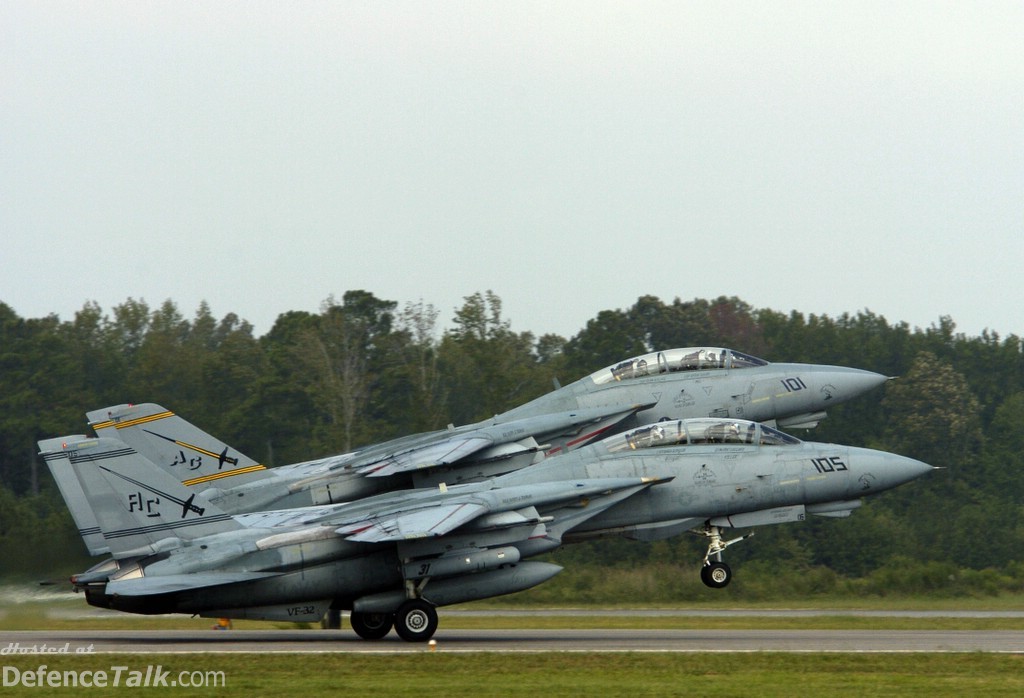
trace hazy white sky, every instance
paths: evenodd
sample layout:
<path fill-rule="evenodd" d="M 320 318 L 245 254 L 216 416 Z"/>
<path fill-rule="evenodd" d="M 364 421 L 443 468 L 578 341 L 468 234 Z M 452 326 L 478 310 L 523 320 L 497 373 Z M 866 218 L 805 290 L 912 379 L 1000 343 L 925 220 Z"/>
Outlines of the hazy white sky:
<path fill-rule="evenodd" d="M 72 316 L 89 299 L 108 310 L 131 297 L 157 305 L 170 297 L 189 318 L 204 298 L 218 318 L 233 311 L 265 333 L 282 311 L 315 310 L 328 295 L 361 288 L 387 300 L 432 302 L 446 323 L 468 294 L 493 289 L 516 330 L 573 335 L 601 310 L 628 307 L 642 294 L 687 299 L 734 295 L 759 308 L 833 315 L 866 309 L 923 328 L 950 314 L 963 332 L 1024 333 L 1024 2 L 291 2 L 0 2 L 0 297 L 23 317 Z"/>

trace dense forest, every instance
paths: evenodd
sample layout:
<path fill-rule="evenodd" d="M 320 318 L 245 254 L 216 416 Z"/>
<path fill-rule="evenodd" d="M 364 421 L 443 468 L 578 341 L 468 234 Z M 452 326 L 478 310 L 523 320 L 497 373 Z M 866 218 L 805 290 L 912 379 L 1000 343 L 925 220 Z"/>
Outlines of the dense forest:
<path fill-rule="evenodd" d="M 950 317 L 922 330 L 866 312 L 835 318 L 754 308 L 736 298 L 666 302 L 647 295 L 628 308 L 602 311 L 572 338 L 512 331 L 499 297 L 490 292 L 470 295 L 441 330 L 438 310 L 426 303 L 400 305 L 359 290 L 325 300 L 319 313 L 285 312 L 264 337 L 233 313 L 217 320 L 204 303 L 189 320 L 171 300 L 155 308 L 133 298 L 107 311 L 89 302 L 70 321 L 54 316 L 26 320 L 0 302 L 0 576 L 41 576 L 77 570 L 90 562 L 49 473 L 36 456 L 38 438 L 86 432 L 85 411 L 126 402 L 158 402 L 266 464 L 278 465 L 343 451 L 401 435 L 480 420 L 510 408 L 618 360 L 655 349 L 707 345 L 729 347 L 773 361 L 824 363 L 863 368 L 899 378 L 882 389 L 838 408 L 815 431 L 795 433 L 802 438 L 878 448 L 920 459 L 945 469 L 873 500 L 847 520 L 825 520 L 761 528 L 753 541 L 729 548 L 729 559 L 767 575 L 784 568 L 807 579 L 857 579 L 882 574 L 916 574 L 918 586 L 947 586 L 958 577 L 999 590 L 1024 586 L 1024 356 L 1020 338 L 987 332 L 976 338 L 960 335 Z M 562 560 L 594 566 L 643 566 L 679 560 L 695 567 L 703 553 L 702 542 L 688 536 L 655 544 L 605 540 L 559 551 Z"/>

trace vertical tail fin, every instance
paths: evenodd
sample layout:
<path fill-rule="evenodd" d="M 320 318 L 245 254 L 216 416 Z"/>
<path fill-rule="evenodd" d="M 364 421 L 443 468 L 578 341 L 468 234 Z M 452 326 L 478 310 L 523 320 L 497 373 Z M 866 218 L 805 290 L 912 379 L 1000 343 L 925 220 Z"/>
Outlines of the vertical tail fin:
<path fill-rule="evenodd" d="M 114 557 L 153 552 L 175 544 L 177 540 L 189 540 L 212 534 L 241 529 L 242 525 L 210 503 L 197 498 L 197 493 L 189 490 L 179 482 L 122 442 L 112 439 L 101 438 L 70 443 L 67 450 L 70 465 L 94 514 L 105 541 Z"/>
<path fill-rule="evenodd" d="M 88 502 L 81 485 L 70 464 L 68 447 L 90 438 L 83 435 L 70 435 L 62 437 L 42 440 L 38 442 L 40 453 L 54 478 L 61 494 L 74 520 L 82 539 L 91 555 L 98 555 L 110 552 L 110 549 L 103 537 L 96 517 Z"/>
<path fill-rule="evenodd" d="M 144 403 L 136 405 L 123 404 L 86 413 L 90 424 L 99 436 L 120 439 L 194 491 L 201 491 L 213 487 L 234 487 L 272 476 L 265 467 L 161 406 L 153 403 Z"/>

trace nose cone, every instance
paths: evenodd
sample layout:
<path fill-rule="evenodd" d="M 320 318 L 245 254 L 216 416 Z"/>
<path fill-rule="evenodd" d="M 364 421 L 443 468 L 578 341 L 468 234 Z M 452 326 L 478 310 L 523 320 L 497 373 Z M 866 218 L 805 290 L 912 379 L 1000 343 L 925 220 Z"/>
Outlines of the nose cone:
<path fill-rule="evenodd" d="M 853 469 L 861 494 L 865 495 L 890 489 L 914 480 L 936 469 L 928 464 L 918 460 L 886 452 L 867 449 L 851 449 Z"/>
<path fill-rule="evenodd" d="M 827 409 L 828 404 L 838 404 L 853 399 L 882 385 L 889 380 L 887 376 L 869 371 L 853 368 L 834 366 L 814 366 L 810 374 L 815 385 L 819 398 Z"/>

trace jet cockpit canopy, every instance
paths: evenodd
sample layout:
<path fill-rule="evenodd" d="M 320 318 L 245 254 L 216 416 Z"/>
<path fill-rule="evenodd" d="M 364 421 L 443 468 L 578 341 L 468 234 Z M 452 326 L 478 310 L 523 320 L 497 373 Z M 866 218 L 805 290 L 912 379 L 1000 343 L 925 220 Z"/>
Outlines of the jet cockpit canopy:
<path fill-rule="evenodd" d="M 600 385 L 618 381 L 657 375 L 670 372 L 721 369 L 736 369 L 769 365 L 765 360 L 726 348 L 690 347 L 654 352 L 626 360 L 592 373 L 591 377 L 595 384 Z"/>
<path fill-rule="evenodd" d="M 796 445 L 802 443 L 799 439 L 762 424 L 744 420 L 728 419 L 701 418 L 684 420 L 665 421 L 641 427 L 610 437 L 602 442 L 610 453 L 666 446 L 715 445 L 723 444 L 773 446 Z"/>

